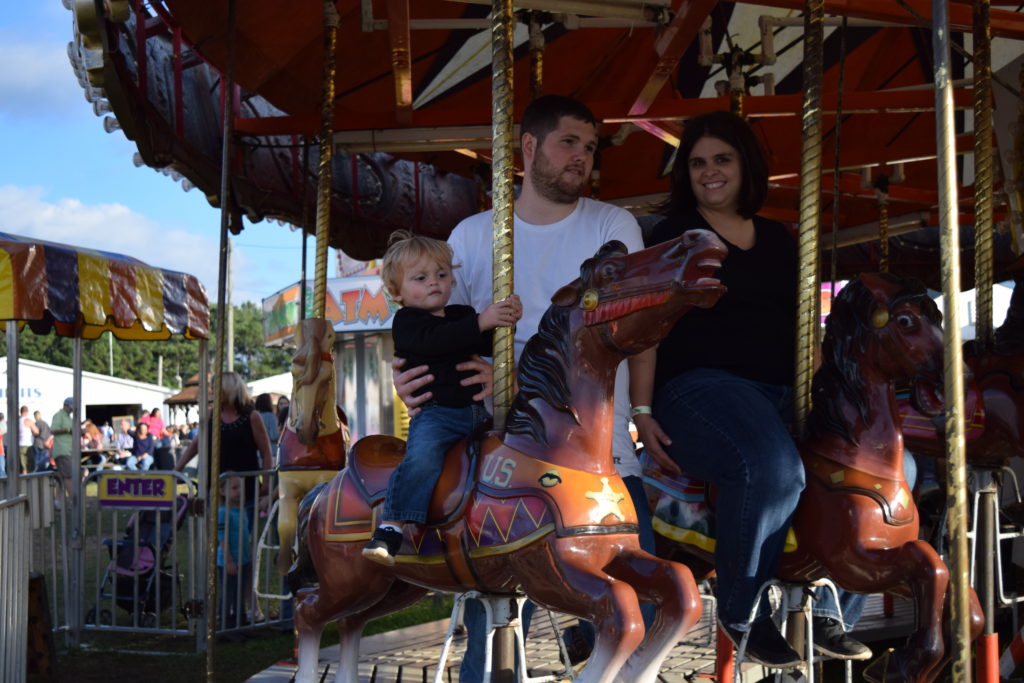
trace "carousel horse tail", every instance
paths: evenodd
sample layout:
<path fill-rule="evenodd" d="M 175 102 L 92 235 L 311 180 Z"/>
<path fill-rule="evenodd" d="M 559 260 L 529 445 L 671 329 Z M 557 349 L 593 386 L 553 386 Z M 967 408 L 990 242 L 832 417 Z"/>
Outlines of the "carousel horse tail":
<path fill-rule="evenodd" d="M 297 515 L 297 526 L 298 552 L 287 576 L 288 585 L 292 595 L 297 595 L 300 589 L 317 584 L 318 580 L 313 563 L 308 550 L 307 537 L 309 516 L 316 499 L 320 492 L 329 482 L 322 482 L 311 489 L 303 498 L 298 508 Z"/>

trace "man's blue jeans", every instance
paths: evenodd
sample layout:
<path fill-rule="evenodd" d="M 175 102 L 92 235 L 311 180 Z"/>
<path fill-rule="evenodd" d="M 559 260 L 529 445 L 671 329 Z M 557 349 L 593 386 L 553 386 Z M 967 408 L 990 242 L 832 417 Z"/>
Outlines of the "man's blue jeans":
<path fill-rule="evenodd" d="M 790 523 L 805 482 L 803 464 L 787 426 L 792 413 L 792 387 L 755 382 L 715 369 L 692 369 L 667 382 L 655 393 L 652 414 L 673 442 L 666 451 L 686 473 L 718 486 L 716 518 L 717 533 L 715 559 L 719 619 L 727 626 L 744 632 L 760 586 L 772 576 L 781 556 Z"/>
<path fill-rule="evenodd" d="M 490 416 L 484 407 L 479 404 L 456 408 L 439 405 L 435 402 L 427 402 L 411 420 L 404 458 L 390 476 L 382 520 L 425 523 L 431 498 L 442 468 L 446 451 L 458 440 L 471 434 L 477 426 L 487 421 Z"/>
<path fill-rule="evenodd" d="M 467 631 L 467 646 L 459 671 L 459 683 L 483 683 L 487 626 L 486 612 L 479 600 L 471 599 L 464 603 L 463 622 Z M 623 479 L 637 512 L 641 548 L 654 554 L 654 532 L 651 524 L 652 520 L 641 478 L 634 476 L 628 476 Z M 523 608 L 522 619 L 524 637 L 528 634 L 532 617 L 537 606 L 531 601 L 525 601 Z M 641 603 L 641 611 L 646 626 L 650 628 L 655 616 L 655 606 L 650 603 Z M 595 630 L 590 622 L 580 621 L 583 636 L 593 643 Z"/>

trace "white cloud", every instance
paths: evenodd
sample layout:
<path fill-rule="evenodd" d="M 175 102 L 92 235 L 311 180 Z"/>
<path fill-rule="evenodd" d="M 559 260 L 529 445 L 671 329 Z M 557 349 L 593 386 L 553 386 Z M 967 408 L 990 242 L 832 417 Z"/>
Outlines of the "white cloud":
<path fill-rule="evenodd" d="M 204 285 L 211 300 L 215 299 L 218 267 L 218 241 L 208 236 L 189 232 L 182 227 L 152 219 L 117 203 L 86 204 L 77 199 L 63 198 L 53 201 L 46 200 L 42 189 L 0 185 L 0 232 L 132 256 L 150 265 L 166 269 L 186 272 L 199 278 Z"/>
<path fill-rule="evenodd" d="M 66 42 L 31 40 L 5 32 L 0 41 L 0 64 L 4 65 L 0 72 L 0 111 L 4 111 L 15 117 L 60 117 L 65 115 L 69 108 L 82 109 L 86 107 L 83 91 L 77 82 L 66 52 Z M 68 41 L 73 37 L 70 24 L 68 30 Z"/>

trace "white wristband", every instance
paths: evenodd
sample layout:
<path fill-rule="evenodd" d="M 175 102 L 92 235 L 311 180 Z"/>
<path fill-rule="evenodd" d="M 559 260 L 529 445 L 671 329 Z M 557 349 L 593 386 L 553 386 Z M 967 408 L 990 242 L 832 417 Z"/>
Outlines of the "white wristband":
<path fill-rule="evenodd" d="M 631 416 L 635 417 L 635 416 L 643 414 L 644 415 L 651 415 L 652 411 L 651 406 L 643 405 L 639 405 L 637 406 L 633 406 L 631 410 Z"/>

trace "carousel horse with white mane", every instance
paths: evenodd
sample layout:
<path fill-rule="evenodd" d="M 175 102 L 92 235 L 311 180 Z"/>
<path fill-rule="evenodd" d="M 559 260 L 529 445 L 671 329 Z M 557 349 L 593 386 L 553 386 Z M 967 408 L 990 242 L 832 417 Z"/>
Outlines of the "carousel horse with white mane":
<path fill-rule="evenodd" d="M 912 403 L 921 414 L 936 415 L 943 410 L 943 341 L 941 315 L 921 284 L 885 275 L 864 274 L 844 287 L 833 304 L 826 326 L 822 363 L 813 380 L 813 407 L 807 419 L 806 435 L 798 444 L 806 472 L 806 484 L 792 522 L 796 545 L 785 552 L 775 575 L 786 582 L 806 582 L 827 576 L 843 589 L 865 593 L 882 592 L 915 599 L 916 628 L 905 644 L 871 663 L 863 674 L 868 681 L 932 681 L 937 677 L 946 658 L 944 606 L 948 598 L 949 570 L 934 548 L 918 538 L 919 515 L 903 474 L 903 443 L 895 386 L 910 386 Z M 715 534 L 709 514 L 715 494 L 703 482 L 683 476 L 668 478 L 644 462 L 660 545 L 670 539 L 677 542 L 665 550 L 678 550 L 713 563 L 708 536 Z M 983 626 L 980 607 L 972 591 L 971 632 L 975 638 Z"/>
<path fill-rule="evenodd" d="M 333 360 L 334 331 L 330 321 L 323 319 L 304 319 L 296 330 L 297 348 L 292 361 L 293 390 L 288 421 L 279 439 L 278 462 L 279 486 L 278 532 L 281 544 L 276 564 L 280 573 L 287 574 L 293 562 L 293 549 L 298 504 L 306 494 L 318 484 L 330 480 L 344 467 L 347 442 L 336 408 L 336 384 Z"/>
<path fill-rule="evenodd" d="M 366 437 L 353 446 L 347 467 L 317 494 L 301 524 L 305 538 L 290 580 L 312 570 L 319 586 L 301 591 L 294 619 L 299 633 L 299 683 L 310 683 L 314 679 L 322 628 L 335 619 L 341 639 L 337 683 L 356 683 L 359 637 L 367 620 L 398 610 L 420 599 L 429 589 L 507 595 L 524 592 L 538 604 L 594 622 L 597 632 L 595 652 L 577 681 L 654 683 L 662 660 L 700 616 L 700 597 L 691 572 L 682 565 L 654 557 L 639 548 L 636 512 L 612 460 L 613 388 L 616 368 L 623 359 L 657 343 L 687 309 L 714 304 L 724 289 L 712 276 L 726 250 L 710 231 L 691 231 L 678 239 L 628 256 L 621 242 L 610 242 L 582 265 L 580 278 L 556 292 L 539 328 L 522 353 L 518 375 L 519 392 L 507 417 L 506 431 L 463 440 L 450 449 L 424 525 L 407 525 L 395 566 L 385 567 L 362 558 L 361 550 L 376 526 L 390 473 L 402 455 L 403 443 L 391 437 Z M 646 632 L 638 602 L 654 602 L 659 613 Z"/>

